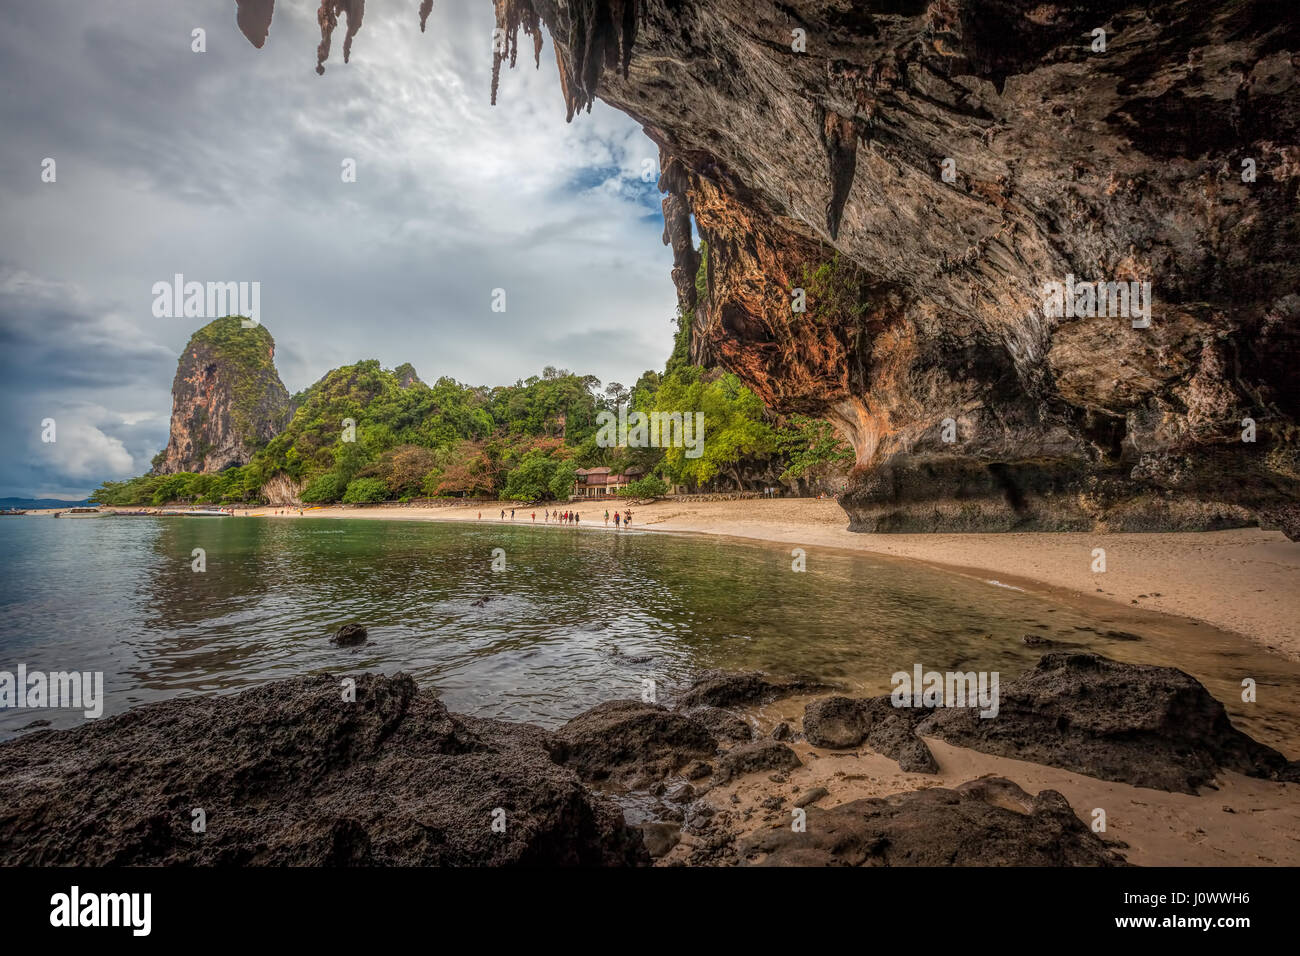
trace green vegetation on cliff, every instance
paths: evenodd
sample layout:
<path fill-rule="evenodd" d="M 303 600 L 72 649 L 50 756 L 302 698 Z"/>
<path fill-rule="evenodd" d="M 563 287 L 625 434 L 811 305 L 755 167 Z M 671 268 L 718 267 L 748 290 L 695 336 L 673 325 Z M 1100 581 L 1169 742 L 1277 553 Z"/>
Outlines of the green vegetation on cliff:
<path fill-rule="evenodd" d="M 125 482 L 106 482 L 91 498 L 108 505 L 266 501 L 271 483 L 296 487 L 303 503 L 366 502 L 427 496 L 495 496 L 515 500 L 564 499 L 572 492 L 577 468 L 604 466 L 619 474 L 636 467 L 640 474 L 629 490 L 634 495 L 661 495 L 674 486 L 690 490 L 768 487 L 784 482 L 805 488 L 851 461 L 852 453 L 836 439 L 828 423 L 797 417 L 785 422 L 774 417 L 736 376 L 688 363 L 692 314 L 680 315 L 673 353 L 663 372 L 646 371 L 631 388 L 585 376 L 547 366 L 541 374 L 505 387 L 473 387 L 444 376 L 428 386 L 408 362 L 388 371 L 372 359 L 333 370 L 293 398 L 293 415 L 286 428 L 261 447 L 247 464 L 215 474 L 148 475 Z M 602 447 L 598 440 L 598 414 L 621 413 L 704 414 L 704 439 L 696 456 L 683 447 Z M 270 372 L 271 339 L 264 327 L 245 331 L 235 316 L 206 326 L 192 339 L 222 350 L 251 379 Z M 707 248 L 696 279 L 702 302 L 706 287 Z"/>

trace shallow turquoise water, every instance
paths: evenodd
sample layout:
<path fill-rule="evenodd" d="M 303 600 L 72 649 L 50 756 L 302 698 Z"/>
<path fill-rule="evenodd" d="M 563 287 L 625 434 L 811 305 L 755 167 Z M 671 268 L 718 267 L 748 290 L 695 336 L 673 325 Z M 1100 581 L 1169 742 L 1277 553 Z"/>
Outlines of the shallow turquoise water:
<path fill-rule="evenodd" d="M 108 713 L 184 693 L 234 691 L 268 680 L 310 672 L 405 671 L 438 691 L 452 710 L 553 725 L 604 699 L 640 696 L 645 678 L 667 693 L 704 667 L 755 668 L 835 680 L 855 692 L 887 691 L 890 673 L 921 663 L 926 669 L 999 670 L 1005 682 L 1032 664 L 1041 653 L 1020 644 L 1026 632 L 1075 642 L 1122 659 L 1178 664 L 1202 680 L 1252 732 L 1278 746 L 1296 738 L 1298 667 L 1257 650 L 1242 639 L 1121 608 L 1093 610 L 1056 605 L 1038 596 L 902 562 L 810 548 L 806 573 L 792 572 L 789 548 L 704 537 L 521 525 L 355 520 L 116 518 L 64 521 L 32 516 L 0 520 L 0 669 L 104 671 Z M 0 711 L 0 737 L 41 718 L 72 727 L 84 719 L 78 711 Z M 338 649 L 327 640 L 334 628 L 350 620 L 368 626 L 371 643 L 356 649 Z M 1233 705 L 1242 673 L 1261 681 L 1260 705 Z M 1104 637 L 1114 628 L 1140 633 L 1139 643 Z M 191 570 L 194 548 L 206 549 L 206 573 Z M 505 550 L 506 571 L 492 572 L 493 548 Z"/>

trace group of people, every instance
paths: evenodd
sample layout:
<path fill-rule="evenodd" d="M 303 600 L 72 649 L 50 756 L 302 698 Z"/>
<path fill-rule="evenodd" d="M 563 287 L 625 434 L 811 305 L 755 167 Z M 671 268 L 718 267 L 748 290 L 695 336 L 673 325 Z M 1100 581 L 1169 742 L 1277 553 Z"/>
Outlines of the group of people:
<path fill-rule="evenodd" d="M 553 518 L 557 523 L 577 525 L 580 521 L 580 515 L 575 511 L 552 511 L 544 508 L 544 523 L 549 523 Z M 632 512 L 630 508 L 620 512 L 616 510 L 612 513 L 615 529 L 630 527 L 632 520 Z M 604 516 L 605 527 L 609 526 L 611 515 L 610 511 L 606 510 Z M 507 520 L 507 509 L 502 509 L 499 516 L 502 521 Z M 515 521 L 515 509 L 509 509 L 509 521 Z M 535 525 L 537 515 L 534 510 L 530 516 Z M 478 512 L 478 519 L 482 520 L 482 512 Z"/>

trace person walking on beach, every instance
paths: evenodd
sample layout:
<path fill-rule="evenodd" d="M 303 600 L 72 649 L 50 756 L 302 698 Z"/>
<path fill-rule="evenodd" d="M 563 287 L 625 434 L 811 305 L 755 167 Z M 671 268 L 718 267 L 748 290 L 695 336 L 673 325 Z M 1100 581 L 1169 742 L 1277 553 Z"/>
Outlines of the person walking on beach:
<path fill-rule="evenodd" d="M 536 515 L 534 510 L 531 515 L 532 523 L 535 524 Z"/>
<path fill-rule="evenodd" d="M 619 512 L 615 511 L 614 516 L 614 521 L 616 530 L 618 530 L 620 523 L 621 517 Z"/>
<path fill-rule="evenodd" d="M 514 522 L 515 516 L 515 510 L 513 507 L 510 511 L 510 520 Z"/>
<path fill-rule="evenodd" d="M 604 521 L 606 528 L 609 524 L 610 514 L 607 508 L 604 514 Z"/>
<path fill-rule="evenodd" d="M 550 514 L 549 509 L 544 509 L 544 523 L 548 523 Z"/>
<path fill-rule="evenodd" d="M 624 519 L 624 528 L 630 527 L 632 520 L 632 512 L 630 509 L 626 509 Z"/>
<path fill-rule="evenodd" d="M 575 526 L 580 520 L 580 516 L 579 514 L 575 512 L 574 516 L 574 520 Z"/>

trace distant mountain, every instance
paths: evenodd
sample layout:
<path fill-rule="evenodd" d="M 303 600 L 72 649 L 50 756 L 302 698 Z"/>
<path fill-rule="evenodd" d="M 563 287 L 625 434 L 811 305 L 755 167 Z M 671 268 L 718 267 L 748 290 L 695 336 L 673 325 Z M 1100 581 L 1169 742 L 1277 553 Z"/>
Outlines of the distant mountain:
<path fill-rule="evenodd" d="M 274 366 L 274 340 L 261 324 L 244 329 L 240 316 L 229 316 L 215 320 L 194 333 L 180 357 L 172 391 L 173 403 L 168 447 L 155 460 L 154 473 L 162 475 L 184 472 L 214 473 L 247 463 L 254 453 L 284 428 L 290 415 L 290 398 Z"/>
<path fill-rule="evenodd" d="M 77 507 L 90 505 L 89 499 L 73 500 L 46 498 L 37 499 L 29 498 L 6 497 L 0 499 L 0 508 L 9 509 L 39 509 Z"/>

